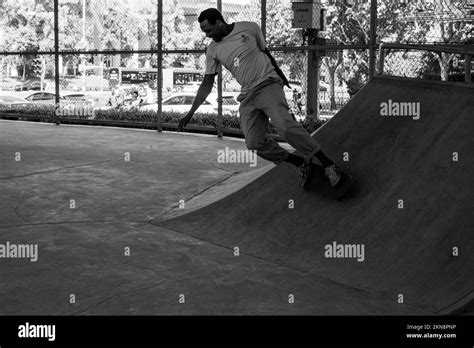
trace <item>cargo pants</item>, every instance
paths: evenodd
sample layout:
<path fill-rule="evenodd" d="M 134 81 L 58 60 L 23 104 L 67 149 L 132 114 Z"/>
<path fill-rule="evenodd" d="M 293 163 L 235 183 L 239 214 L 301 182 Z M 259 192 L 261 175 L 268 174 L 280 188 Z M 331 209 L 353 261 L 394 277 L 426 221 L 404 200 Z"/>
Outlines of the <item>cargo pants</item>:
<path fill-rule="evenodd" d="M 284 149 L 273 139 L 267 136 L 267 131 L 269 124 L 269 117 L 274 124 L 279 135 L 293 147 L 300 152 L 306 157 L 311 157 L 320 150 L 320 146 L 311 136 L 306 129 L 291 116 L 289 112 L 289 107 L 283 90 L 283 86 L 280 79 L 268 79 L 256 87 L 255 89 L 244 96 L 239 96 L 240 106 L 239 111 L 241 128 L 245 137 L 245 141 L 246 145 L 249 150 L 256 150 L 257 155 L 276 164 L 284 162 L 290 153 Z"/>

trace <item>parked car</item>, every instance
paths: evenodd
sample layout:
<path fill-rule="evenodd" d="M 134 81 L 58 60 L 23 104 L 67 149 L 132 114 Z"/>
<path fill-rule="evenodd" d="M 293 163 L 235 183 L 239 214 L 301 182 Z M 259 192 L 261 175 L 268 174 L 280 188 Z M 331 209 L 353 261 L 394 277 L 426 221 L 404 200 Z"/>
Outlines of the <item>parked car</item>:
<path fill-rule="evenodd" d="M 46 92 L 36 92 L 24 98 L 34 104 L 55 104 L 55 95 L 54 93 Z"/>
<path fill-rule="evenodd" d="M 65 95 L 61 97 L 66 101 L 70 103 L 75 103 L 86 104 L 90 105 L 93 102 L 89 99 L 83 94 L 68 94 L 70 95 Z"/>
<path fill-rule="evenodd" d="M 28 107 L 32 105 L 32 103 L 25 99 L 17 96 L 7 95 L 0 95 L 0 107 L 8 108 L 15 107 Z"/>
<path fill-rule="evenodd" d="M 196 95 L 195 93 L 178 93 L 165 98 L 162 103 L 162 112 L 170 112 L 187 113 L 191 107 Z M 218 110 L 217 94 L 210 94 L 197 110 L 198 113 L 213 114 L 217 114 Z M 238 112 L 239 104 L 233 95 L 225 95 L 223 98 L 223 114 L 235 114 Z M 139 110 L 150 111 L 157 111 L 158 107 L 156 103 L 152 104 L 141 106 Z"/>
<path fill-rule="evenodd" d="M 56 100 L 56 94 L 49 92 L 36 92 L 24 98 L 34 104 L 41 104 L 54 105 Z M 66 102 L 67 104 L 78 103 L 90 105 L 92 104 L 90 100 L 88 100 L 84 94 L 72 94 L 68 95 L 64 95 L 59 98 L 61 102 Z"/>
<path fill-rule="evenodd" d="M 41 81 L 36 81 L 32 80 L 34 81 L 27 81 L 21 84 L 15 86 L 15 91 L 20 91 L 35 90 L 40 91 L 41 89 Z M 43 83 L 43 91 L 46 87 L 46 83 Z"/>

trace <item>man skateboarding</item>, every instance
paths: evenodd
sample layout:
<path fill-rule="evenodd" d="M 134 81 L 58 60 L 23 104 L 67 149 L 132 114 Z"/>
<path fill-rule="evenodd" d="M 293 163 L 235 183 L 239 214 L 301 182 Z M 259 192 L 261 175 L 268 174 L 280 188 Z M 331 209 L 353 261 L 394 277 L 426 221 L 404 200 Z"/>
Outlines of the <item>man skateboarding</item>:
<path fill-rule="evenodd" d="M 180 122 L 178 126 L 178 132 L 182 130 L 191 119 L 197 109 L 206 99 L 212 90 L 216 74 L 221 65 L 228 69 L 241 86 L 241 92 L 237 99 L 241 103 L 239 108 L 241 128 L 245 137 L 246 146 L 250 150 L 255 150 L 259 156 L 276 164 L 283 162 L 289 162 L 297 167 L 300 175 L 300 186 L 304 187 L 308 186 L 313 168 L 313 155 L 317 158 L 325 169 L 325 173 L 332 187 L 336 187 L 342 177 L 337 165 L 324 154 L 318 144 L 302 126 L 291 117 L 283 88 L 284 84 L 289 87 L 288 82 L 267 49 L 263 34 L 259 26 L 252 22 L 236 22 L 229 25 L 225 22 L 221 13 L 215 8 L 210 8 L 202 11 L 198 18 L 201 30 L 214 41 L 209 45 L 206 54 L 206 69 L 204 78 L 199 88 L 195 99 L 189 112 Z M 302 157 L 290 153 L 284 149 L 274 140 L 266 136 L 267 130 L 270 117 L 280 135 L 293 147 L 306 156 Z"/>

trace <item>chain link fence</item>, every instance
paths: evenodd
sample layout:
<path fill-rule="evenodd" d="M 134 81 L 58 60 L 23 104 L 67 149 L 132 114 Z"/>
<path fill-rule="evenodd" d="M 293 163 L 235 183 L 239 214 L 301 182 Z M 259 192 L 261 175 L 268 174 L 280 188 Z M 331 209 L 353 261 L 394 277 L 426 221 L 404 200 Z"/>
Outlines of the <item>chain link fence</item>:
<path fill-rule="evenodd" d="M 405 1 L 396 2 L 379 2 L 377 33 L 379 42 L 383 44 L 383 73 L 392 75 L 405 77 L 447 81 L 472 81 L 472 54 L 474 43 L 474 1 L 465 0 L 453 1 L 430 0 L 422 1 Z M 407 46 L 401 48 L 400 43 Z"/>
<path fill-rule="evenodd" d="M 335 114 L 375 74 L 380 73 L 403 77 L 472 83 L 474 0 L 429 0 L 423 1 L 311 0 L 144 0 L 140 2 L 126 0 L 0 0 L 0 113 L 3 118 L 25 118 L 59 123 L 72 122 L 133 126 L 157 129 L 174 129 L 189 109 L 205 73 L 205 50 L 210 42 L 201 31 L 197 19 L 200 12 L 209 7 L 219 8 L 227 22 L 252 21 L 260 24 L 271 52 L 290 82 L 291 89 L 284 87 L 292 115 L 311 131 Z M 208 100 L 199 109 L 188 129 L 194 131 L 241 136 L 236 98 L 241 87 L 224 68 Z M 314 13 L 311 25 L 305 27 L 297 24 L 303 8 L 310 8 Z"/>

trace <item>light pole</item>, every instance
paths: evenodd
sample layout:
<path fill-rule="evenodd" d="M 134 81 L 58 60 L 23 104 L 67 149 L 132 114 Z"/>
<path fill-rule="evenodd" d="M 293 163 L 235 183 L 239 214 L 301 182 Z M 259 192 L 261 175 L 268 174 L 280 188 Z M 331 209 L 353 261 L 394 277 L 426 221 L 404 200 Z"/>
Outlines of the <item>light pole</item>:
<path fill-rule="evenodd" d="M 83 50 L 85 50 L 86 44 L 86 37 L 85 33 L 86 27 L 86 21 L 85 17 L 86 13 L 86 0 L 83 0 L 82 19 L 82 36 Z M 83 71 L 82 74 L 82 91 L 85 92 L 86 90 L 86 59 L 84 54 L 83 53 L 82 62 Z"/>

